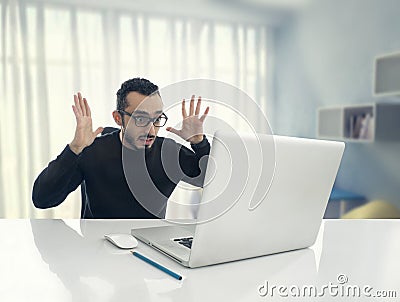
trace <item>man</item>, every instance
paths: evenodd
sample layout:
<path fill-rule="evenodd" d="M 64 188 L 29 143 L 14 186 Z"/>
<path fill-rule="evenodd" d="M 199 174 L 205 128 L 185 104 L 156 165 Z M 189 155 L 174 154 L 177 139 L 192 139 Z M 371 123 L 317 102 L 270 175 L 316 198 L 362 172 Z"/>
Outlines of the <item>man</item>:
<path fill-rule="evenodd" d="M 97 137 L 104 129 L 100 127 L 93 131 L 90 107 L 86 99 L 79 93 L 74 96 L 74 103 L 72 107 L 77 122 L 75 135 L 71 143 L 65 147 L 61 154 L 44 169 L 35 181 L 32 194 L 33 203 L 38 208 L 52 208 L 63 202 L 69 193 L 75 190 L 81 183 L 85 184 L 86 189 L 83 195 L 81 218 L 161 218 L 165 216 L 166 202 L 180 180 L 191 181 L 201 186 L 204 175 L 204 166 L 199 166 L 201 158 L 209 154 L 210 146 L 203 132 L 203 123 L 209 111 L 209 106 L 200 117 L 201 97 L 199 97 L 195 108 L 195 96 L 192 96 L 188 115 L 185 106 L 185 100 L 182 101 L 182 128 L 178 130 L 167 126 L 167 130 L 178 135 L 190 143 L 193 151 L 175 142 L 174 140 L 157 136 L 160 127 L 166 125 L 167 117 L 163 112 L 163 104 L 157 86 L 145 79 L 135 78 L 123 83 L 117 93 L 117 109 L 112 113 L 114 120 L 121 129 L 108 134 Z"/>

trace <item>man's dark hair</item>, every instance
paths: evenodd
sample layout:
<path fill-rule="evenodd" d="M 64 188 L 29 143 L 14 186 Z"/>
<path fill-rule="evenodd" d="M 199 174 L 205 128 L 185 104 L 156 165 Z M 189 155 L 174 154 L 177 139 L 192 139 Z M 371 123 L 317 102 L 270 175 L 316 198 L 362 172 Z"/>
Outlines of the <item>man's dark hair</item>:
<path fill-rule="evenodd" d="M 146 79 L 137 77 L 137 78 L 130 79 L 124 82 L 121 87 L 117 92 L 117 110 L 124 110 L 128 105 L 126 98 L 129 93 L 135 91 L 143 95 L 148 96 L 158 91 L 158 86 Z"/>

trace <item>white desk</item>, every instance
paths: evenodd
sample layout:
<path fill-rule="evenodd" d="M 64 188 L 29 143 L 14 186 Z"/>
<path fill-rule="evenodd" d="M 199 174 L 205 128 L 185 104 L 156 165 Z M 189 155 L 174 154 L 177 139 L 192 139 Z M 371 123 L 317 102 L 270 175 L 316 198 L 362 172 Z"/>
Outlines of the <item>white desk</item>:
<path fill-rule="evenodd" d="M 270 290 L 272 286 L 287 286 L 287 290 L 296 286 L 300 289 L 307 285 L 312 285 L 319 289 L 330 282 L 339 286 L 337 276 L 344 273 L 349 281 L 343 285 L 364 286 L 368 285 L 374 289 L 368 293 L 374 294 L 376 290 L 395 290 L 398 298 L 357 298 L 357 301 L 400 301 L 400 220 L 326 220 L 321 228 L 316 244 L 312 248 L 258 258 L 194 269 L 187 269 L 139 242 L 138 251 L 184 276 L 184 280 L 178 281 L 137 258 L 127 251 L 120 251 L 102 238 L 105 233 L 120 232 L 129 233 L 132 227 L 151 225 L 159 223 L 155 221 L 125 220 L 116 221 L 42 220 L 0 220 L 0 302 L 21 301 L 86 301 L 253 301 L 348 301 L 350 298 L 329 295 L 327 291 L 323 297 L 309 298 L 294 297 L 290 292 L 286 291 L 289 297 L 281 297 L 276 288 L 273 297 Z M 268 281 L 269 291 L 264 297 L 259 294 L 258 287 Z"/>

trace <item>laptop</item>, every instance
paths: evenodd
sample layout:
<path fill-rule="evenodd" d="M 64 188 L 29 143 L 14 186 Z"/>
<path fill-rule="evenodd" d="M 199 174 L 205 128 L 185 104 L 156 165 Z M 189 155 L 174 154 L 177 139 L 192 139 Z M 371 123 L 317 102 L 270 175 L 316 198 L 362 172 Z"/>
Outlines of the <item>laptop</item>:
<path fill-rule="evenodd" d="M 134 229 L 130 230 L 133 236 L 184 266 L 192 268 L 245 259 L 309 247 L 315 242 L 335 179 L 338 171 L 345 146 L 343 142 L 330 141 L 263 134 L 256 135 L 217 131 L 214 136 L 205 174 L 202 197 L 197 209 L 197 216 L 194 221 L 186 222 L 172 221 L 167 226 Z"/>

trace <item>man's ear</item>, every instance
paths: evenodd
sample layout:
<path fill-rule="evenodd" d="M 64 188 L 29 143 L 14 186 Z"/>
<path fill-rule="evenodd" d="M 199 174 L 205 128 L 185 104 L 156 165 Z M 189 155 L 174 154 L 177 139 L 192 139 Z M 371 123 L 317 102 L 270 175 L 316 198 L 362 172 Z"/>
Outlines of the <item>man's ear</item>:
<path fill-rule="evenodd" d="M 120 113 L 116 110 L 112 112 L 113 118 L 117 125 L 122 126 L 122 117 Z"/>

